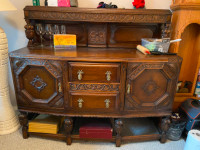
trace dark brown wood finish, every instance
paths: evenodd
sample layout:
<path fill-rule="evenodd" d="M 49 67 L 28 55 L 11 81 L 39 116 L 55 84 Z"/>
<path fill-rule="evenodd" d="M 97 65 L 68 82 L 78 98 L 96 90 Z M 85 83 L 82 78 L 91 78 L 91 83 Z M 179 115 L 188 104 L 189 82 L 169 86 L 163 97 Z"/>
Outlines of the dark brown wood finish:
<path fill-rule="evenodd" d="M 25 27 L 26 31 L 26 35 L 29 40 L 28 46 L 30 47 L 38 44 L 40 40 L 38 35 L 34 32 L 34 28 L 37 23 L 57 25 L 65 25 L 68 34 L 77 34 L 77 42 L 79 46 L 100 47 L 130 47 L 132 48 L 139 44 L 142 38 L 158 37 L 160 33 L 162 24 L 169 24 L 171 19 L 171 12 L 168 10 L 144 10 L 106 9 L 96 9 L 74 8 L 69 8 L 47 7 L 38 7 L 28 6 L 24 8 L 25 19 L 27 24 Z M 44 40 L 49 41 L 49 37 L 45 36 Z"/>
<path fill-rule="evenodd" d="M 29 137 L 28 128 L 28 122 L 27 113 L 21 113 L 19 116 L 20 125 L 22 126 L 22 134 L 24 139 L 27 139 Z"/>
<path fill-rule="evenodd" d="M 37 135 L 65 140 L 68 145 L 72 144 L 72 139 L 81 139 L 78 135 L 72 133 L 73 125 L 73 117 L 89 117 L 110 118 L 113 122 L 114 128 L 113 138 L 107 141 L 116 141 L 116 146 L 120 146 L 121 142 L 149 140 L 161 139 L 161 142 L 165 142 L 167 127 L 163 128 L 162 125 L 166 127 L 168 123 L 164 118 L 161 122 L 160 134 L 136 136 L 121 136 L 123 121 L 117 118 L 150 117 L 165 117 L 171 114 L 174 95 L 179 72 L 182 59 L 178 56 L 168 55 L 155 56 L 151 55 L 146 56 L 135 50 L 135 46 L 140 43 L 141 38 L 161 37 L 161 25 L 169 27 L 171 14 L 169 10 L 133 10 L 111 9 L 94 9 L 72 8 L 42 7 L 34 7 L 28 6 L 24 9 L 27 24 L 25 28 L 26 35 L 29 40 L 28 47 L 23 48 L 10 53 L 10 59 L 18 106 L 21 112 L 31 113 L 48 114 L 67 117 L 64 122 L 64 128 L 65 132 L 54 135 L 50 134 L 30 133 L 32 135 Z M 57 25 L 65 25 L 68 33 L 77 35 L 77 41 L 78 47 L 73 50 L 69 50 L 63 49 L 59 50 L 49 47 L 49 38 L 44 36 L 44 47 L 37 46 L 40 44 L 39 36 L 35 31 L 35 26 L 37 23 Z M 28 121 L 23 114 L 20 118 L 23 129 L 23 133 L 24 139 L 28 137 Z"/>

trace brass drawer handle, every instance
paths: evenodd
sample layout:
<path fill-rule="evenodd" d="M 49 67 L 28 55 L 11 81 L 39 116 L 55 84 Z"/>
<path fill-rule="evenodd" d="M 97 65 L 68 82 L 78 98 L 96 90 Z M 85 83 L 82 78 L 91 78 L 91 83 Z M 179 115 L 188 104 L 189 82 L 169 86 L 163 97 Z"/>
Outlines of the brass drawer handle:
<path fill-rule="evenodd" d="M 58 90 L 60 94 L 62 91 L 62 86 L 60 82 L 58 84 Z"/>
<path fill-rule="evenodd" d="M 111 80 L 111 73 L 112 75 L 111 71 L 108 71 L 104 74 L 106 74 L 106 78 L 108 82 L 109 81 Z"/>
<path fill-rule="evenodd" d="M 111 100 L 107 99 L 104 101 L 105 103 L 106 108 L 109 108 L 110 106 L 110 101 Z"/>
<path fill-rule="evenodd" d="M 83 74 L 85 73 L 81 70 L 80 70 L 77 72 L 78 76 L 78 80 L 82 80 L 82 74 Z"/>
<path fill-rule="evenodd" d="M 84 100 L 83 102 L 83 99 L 79 98 L 81 99 L 78 99 L 78 107 L 81 108 L 82 108 Z"/>
<path fill-rule="evenodd" d="M 130 94 L 131 87 L 129 83 L 127 86 L 127 94 Z"/>

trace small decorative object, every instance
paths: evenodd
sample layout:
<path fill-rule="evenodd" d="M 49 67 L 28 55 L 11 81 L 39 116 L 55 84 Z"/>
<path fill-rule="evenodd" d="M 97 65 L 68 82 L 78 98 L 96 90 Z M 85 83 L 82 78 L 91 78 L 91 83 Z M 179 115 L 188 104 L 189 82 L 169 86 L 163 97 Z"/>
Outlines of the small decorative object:
<path fill-rule="evenodd" d="M 54 47 L 57 49 L 67 48 L 68 49 L 75 49 L 76 47 L 76 35 L 68 34 L 54 34 Z"/>
<path fill-rule="evenodd" d="M 146 7 L 145 6 L 145 0 L 134 0 L 134 2 L 132 2 L 133 6 L 137 9 Z"/>
<path fill-rule="evenodd" d="M 167 131 L 167 135 L 168 139 L 175 141 L 179 140 L 181 137 L 183 131 L 185 127 L 186 122 L 183 118 L 183 117 L 180 116 L 179 113 L 173 113 L 171 116 L 171 122 L 169 130 Z"/>
<path fill-rule="evenodd" d="M 71 7 L 78 7 L 78 1 L 76 0 L 70 0 L 70 3 Z"/>
<path fill-rule="evenodd" d="M 33 0 L 33 6 L 37 6 L 37 0 Z"/>
<path fill-rule="evenodd" d="M 48 0 L 45 0 L 44 5 L 47 6 L 48 6 Z"/>
<path fill-rule="evenodd" d="M 0 135 L 8 134 L 13 132 L 17 130 L 20 127 L 19 122 L 14 110 L 10 101 L 9 89 L 8 76 L 8 46 L 6 34 L 2 28 L 0 28 Z M 9 11 L 16 10 L 16 8 L 11 4 L 9 0 L 3 0 L 2 2 L 1 0 L 0 11 Z"/>
<path fill-rule="evenodd" d="M 61 7 L 70 7 L 70 0 L 58 0 L 58 6 Z"/>
<path fill-rule="evenodd" d="M 105 2 L 100 2 L 97 8 L 118 8 L 117 5 L 112 5 L 112 1 L 110 4 L 103 3 Z"/>
<path fill-rule="evenodd" d="M 137 50 L 144 54 L 144 55 L 151 54 L 149 50 L 141 45 L 137 45 Z"/>
<path fill-rule="evenodd" d="M 186 142 L 184 149 L 185 150 L 199 150 L 200 146 L 200 131 L 198 130 L 192 130 L 190 131 L 189 131 Z"/>
<path fill-rule="evenodd" d="M 58 1 L 56 0 L 48 0 L 48 6 L 58 6 Z"/>
<path fill-rule="evenodd" d="M 178 93 L 189 93 L 190 90 L 191 92 L 192 86 L 192 82 L 190 81 L 186 81 L 182 83 L 180 89 L 179 87 Z"/>
<path fill-rule="evenodd" d="M 40 0 L 33 0 L 33 6 L 40 6 Z"/>

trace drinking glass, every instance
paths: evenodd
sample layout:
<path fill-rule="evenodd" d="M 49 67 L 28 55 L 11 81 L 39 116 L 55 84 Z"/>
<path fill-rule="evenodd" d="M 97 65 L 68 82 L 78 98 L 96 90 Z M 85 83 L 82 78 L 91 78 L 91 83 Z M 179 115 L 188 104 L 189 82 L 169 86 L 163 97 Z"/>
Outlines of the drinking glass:
<path fill-rule="evenodd" d="M 44 28 L 43 30 L 43 25 L 41 24 L 36 24 L 36 32 L 40 37 L 41 43 L 41 47 L 45 46 L 43 44 L 43 36 L 45 33 Z"/>
<path fill-rule="evenodd" d="M 50 42 L 50 47 L 52 47 L 53 46 L 52 41 L 53 33 L 53 29 L 51 24 L 46 24 L 45 29 L 46 27 L 46 35 L 49 36 Z"/>
<path fill-rule="evenodd" d="M 66 26 L 65 25 L 61 25 L 61 34 L 66 34 Z"/>
<path fill-rule="evenodd" d="M 54 34 L 60 34 L 59 27 L 58 25 L 54 25 Z"/>

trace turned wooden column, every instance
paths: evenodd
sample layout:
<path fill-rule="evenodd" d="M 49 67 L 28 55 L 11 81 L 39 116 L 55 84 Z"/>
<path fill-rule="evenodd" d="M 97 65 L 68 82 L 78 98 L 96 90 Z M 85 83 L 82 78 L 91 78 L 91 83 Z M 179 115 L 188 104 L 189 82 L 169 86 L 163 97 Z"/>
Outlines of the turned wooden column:
<path fill-rule="evenodd" d="M 116 147 L 120 147 L 121 145 L 121 134 L 123 123 L 121 119 L 117 119 L 116 121 L 115 119 L 115 124 L 116 138 Z"/>
<path fill-rule="evenodd" d="M 159 128 L 160 130 L 161 137 L 160 141 L 161 143 L 165 143 L 167 139 L 167 135 L 166 134 L 169 128 L 171 122 L 169 118 L 169 116 L 167 117 L 160 118 Z"/>
<path fill-rule="evenodd" d="M 24 139 L 27 139 L 29 137 L 28 130 L 28 116 L 27 118 L 28 114 L 26 113 L 21 113 L 19 116 L 19 120 L 22 127 L 22 134 Z"/>
<path fill-rule="evenodd" d="M 73 127 L 73 122 L 72 118 L 66 118 L 64 122 L 64 126 L 66 137 L 66 141 L 67 145 L 71 145 L 72 141 L 71 134 Z"/>
<path fill-rule="evenodd" d="M 32 47 L 33 45 L 33 40 L 35 35 L 34 26 L 29 22 L 31 21 L 27 19 L 25 20 L 27 24 L 24 26 L 25 30 L 25 33 L 28 40 L 29 40 L 28 43 L 27 47 Z"/>

